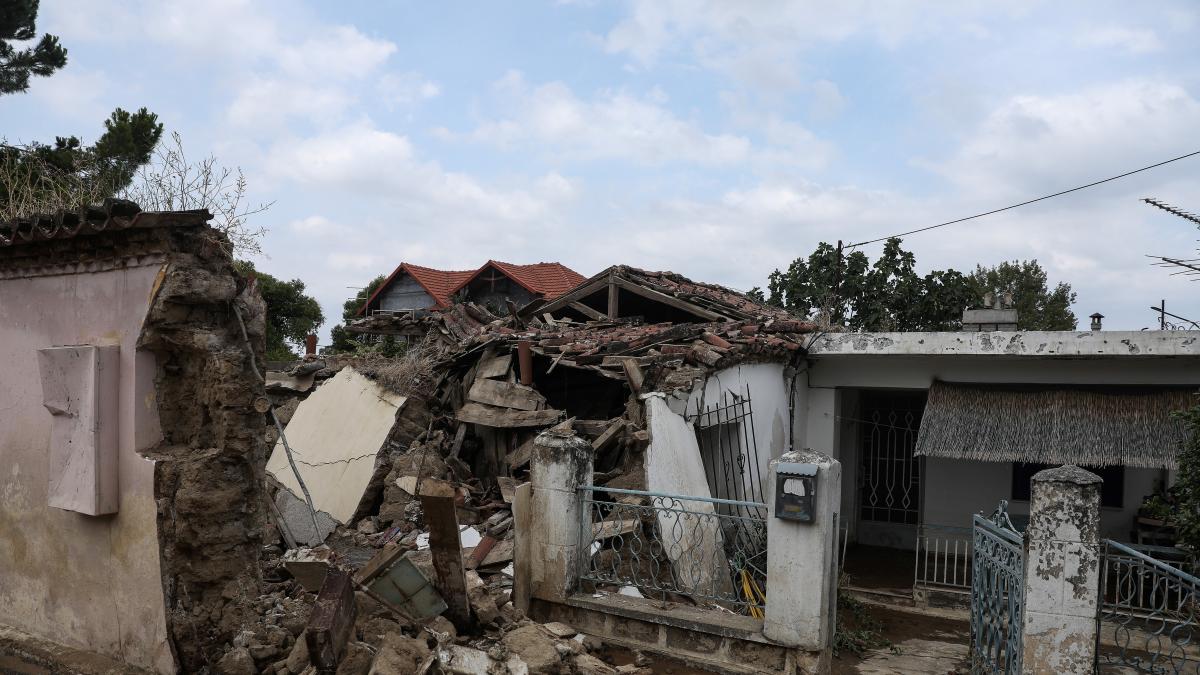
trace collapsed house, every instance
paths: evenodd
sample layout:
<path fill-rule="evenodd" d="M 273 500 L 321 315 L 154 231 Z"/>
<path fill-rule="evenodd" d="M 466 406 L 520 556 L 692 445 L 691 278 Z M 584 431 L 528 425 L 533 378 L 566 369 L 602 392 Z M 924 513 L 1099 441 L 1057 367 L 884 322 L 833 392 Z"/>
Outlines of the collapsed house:
<path fill-rule="evenodd" d="M 28 647 L 41 639 L 106 657 L 123 667 L 157 672 L 280 673 L 636 673 L 647 660 L 621 664 L 616 648 L 663 654 L 718 673 L 827 671 L 839 566 L 865 559 L 911 566 L 930 547 L 932 525 L 956 523 L 1005 496 L 1017 501 L 1025 463 L 1069 462 L 1120 466 L 1122 506 L 1104 512 L 1105 529 L 1123 529 L 1144 492 L 1170 481 L 1179 428 L 1168 416 L 1195 386 L 1200 349 L 1186 332 L 1010 332 L 853 334 L 824 329 L 724 287 L 619 265 L 504 313 L 474 302 L 451 302 L 437 312 L 369 313 L 350 329 L 414 337 L 404 357 L 310 357 L 281 372 L 262 371 L 263 307 L 202 212 L 144 213 L 125 201 L 103 209 L 0 226 L 0 356 L 9 367 L 0 389 L 0 481 L 7 499 L 0 512 L 1 622 L 22 631 L 19 641 L 0 634 L 0 650 L 45 662 L 62 659 Z M 944 547 L 924 559 L 949 566 Z"/>

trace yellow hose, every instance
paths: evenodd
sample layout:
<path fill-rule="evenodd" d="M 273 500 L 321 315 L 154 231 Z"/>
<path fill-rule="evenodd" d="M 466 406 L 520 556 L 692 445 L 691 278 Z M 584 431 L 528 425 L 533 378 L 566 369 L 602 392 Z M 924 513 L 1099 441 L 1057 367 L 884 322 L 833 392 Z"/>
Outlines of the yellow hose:
<path fill-rule="evenodd" d="M 764 610 L 756 605 L 756 603 L 760 603 L 765 606 L 766 598 L 764 593 L 752 577 L 744 568 L 741 572 L 742 591 L 749 603 L 748 608 L 751 616 L 760 619 L 764 618 Z"/>

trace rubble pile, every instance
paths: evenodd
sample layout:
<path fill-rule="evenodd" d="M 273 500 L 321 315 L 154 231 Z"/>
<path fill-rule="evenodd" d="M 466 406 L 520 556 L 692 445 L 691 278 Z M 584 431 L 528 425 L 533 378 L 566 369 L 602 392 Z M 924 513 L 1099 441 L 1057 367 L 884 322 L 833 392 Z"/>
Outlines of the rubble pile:
<path fill-rule="evenodd" d="M 598 643 L 561 624 L 537 624 L 525 617 L 514 594 L 514 494 L 526 479 L 536 436 L 545 431 L 578 436 L 592 446 L 595 486 L 646 490 L 645 457 L 650 440 L 642 393 L 690 391 L 717 369 L 757 360 L 795 364 L 817 328 L 721 287 L 694 283 L 676 275 L 619 268 L 662 294 L 670 294 L 724 320 L 644 322 L 640 317 L 582 320 L 512 311 L 502 319 L 467 303 L 425 316 L 375 315 L 361 323 L 427 332 L 425 341 L 411 346 L 406 361 L 335 357 L 313 358 L 266 378 L 271 405 L 266 436 L 275 449 L 267 468 L 271 510 L 261 558 L 265 592 L 258 601 L 261 617 L 231 641 L 215 670 L 226 673 L 628 673 L 649 671 L 607 663 Z M 600 535 L 654 527 L 653 517 L 645 522 L 598 523 Z M 616 503 L 637 502 L 638 496 L 603 492 Z M 633 586 L 604 590 L 642 596 Z M 688 602 L 659 592 L 659 600 Z M 655 566 L 669 575 L 671 560 Z M 601 545 L 593 555 L 613 553 Z"/>

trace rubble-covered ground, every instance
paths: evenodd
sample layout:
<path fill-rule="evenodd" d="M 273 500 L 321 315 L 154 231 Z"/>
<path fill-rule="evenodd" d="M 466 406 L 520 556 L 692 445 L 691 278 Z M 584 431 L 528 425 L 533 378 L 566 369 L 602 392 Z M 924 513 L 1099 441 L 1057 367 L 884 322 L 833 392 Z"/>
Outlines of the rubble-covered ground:
<path fill-rule="evenodd" d="M 270 378 L 267 390 L 280 423 L 286 426 L 303 401 L 344 367 L 354 367 L 387 389 L 409 396 L 376 460 L 375 472 L 353 522 L 339 523 L 321 513 L 333 530 L 316 545 L 310 545 L 313 532 L 305 502 L 268 474 L 271 497 L 278 504 L 303 505 L 291 511 L 275 509 L 265 534 L 262 561 L 264 593 L 257 599 L 258 621 L 243 628 L 211 669 L 229 675 L 268 673 L 573 673 L 602 675 L 668 673 L 683 675 L 707 672 L 601 643 L 562 624 L 533 622 L 513 605 L 513 491 L 524 464 L 499 470 L 487 460 L 482 443 L 440 403 L 431 354 L 415 352 L 406 359 L 310 359 Z M 470 618 L 454 623 L 444 613 L 431 616 L 384 601 L 371 588 L 401 566 L 390 561 L 405 560 L 420 572 L 419 582 L 430 586 L 437 575 L 420 494 L 436 483 L 452 491 Z M 314 609 L 325 596 L 329 570 L 345 571 L 353 579 L 352 622 L 327 669 L 310 652 Z M 575 433 L 599 438 L 607 432 L 614 449 L 639 441 L 638 429 L 608 424 L 582 423 Z M 273 445 L 280 436 L 272 420 L 264 430 Z"/>

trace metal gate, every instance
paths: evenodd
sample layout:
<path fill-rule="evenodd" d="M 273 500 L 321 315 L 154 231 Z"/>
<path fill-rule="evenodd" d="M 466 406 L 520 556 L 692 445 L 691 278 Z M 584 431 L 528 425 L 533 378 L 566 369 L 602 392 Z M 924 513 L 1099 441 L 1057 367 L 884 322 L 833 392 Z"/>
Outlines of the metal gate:
<path fill-rule="evenodd" d="M 1023 571 L 1024 563 L 1023 538 L 1013 525 L 1007 513 L 1007 502 L 1002 500 L 992 516 L 975 515 L 973 527 L 973 561 L 971 607 L 971 653 L 972 673 L 1015 675 L 1021 673 L 1021 638 L 1024 597 Z"/>
<path fill-rule="evenodd" d="M 1116 664 L 1144 673 L 1200 673 L 1200 628 L 1197 604 L 1200 600 L 1200 579 L 1179 568 L 1188 565 L 1185 552 L 1163 547 L 1135 547 L 1106 539 L 1101 549 L 1100 603 L 1097 658 L 1099 663 Z"/>

